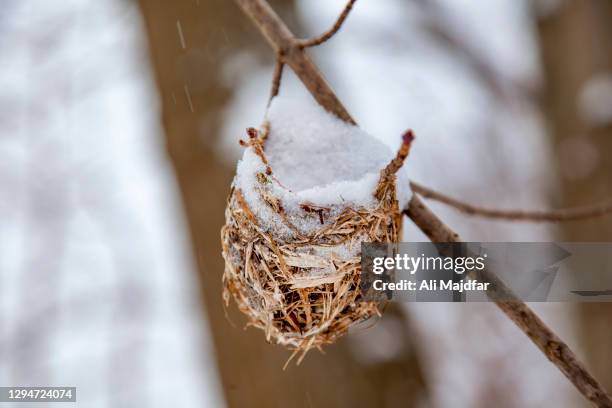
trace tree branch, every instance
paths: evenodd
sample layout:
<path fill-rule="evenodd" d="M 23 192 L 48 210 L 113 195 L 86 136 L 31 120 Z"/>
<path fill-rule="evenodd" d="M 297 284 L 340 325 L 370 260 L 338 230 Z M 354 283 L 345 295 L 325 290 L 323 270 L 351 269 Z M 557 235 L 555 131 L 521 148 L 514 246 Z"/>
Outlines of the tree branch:
<path fill-rule="evenodd" d="M 297 41 L 300 46 L 305 48 L 319 45 L 325 42 L 335 35 L 339 31 L 350 12 L 356 0 L 349 0 L 342 12 L 332 27 L 328 30 L 319 36 L 308 39 L 298 39 Z"/>
<path fill-rule="evenodd" d="M 608 201 L 593 205 L 581 207 L 555 210 L 545 211 L 505 210 L 478 207 L 458 200 L 419 184 L 415 182 L 411 182 L 411 187 L 413 191 L 425 198 L 431 199 L 448 205 L 466 214 L 470 215 L 502 220 L 513 221 L 548 222 L 559 222 L 580 220 L 605 216 L 612 214 L 612 201 Z"/>
<path fill-rule="evenodd" d="M 307 55 L 304 48 L 299 45 L 295 37 L 266 1 L 235 0 L 243 10 L 254 22 L 276 53 L 280 56 L 283 62 L 290 66 L 319 104 L 328 111 L 334 114 L 344 121 L 352 124 L 356 123 L 341 103 L 318 69 Z"/>
<path fill-rule="evenodd" d="M 478 280 L 491 283 L 492 290 L 487 291 L 487 295 L 532 341 L 545 354 L 588 400 L 598 407 L 612 407 L 612 399 L 578 359 L 572 351 L 537 315 L 533 310 L 523 302 L 493 273 L 485 269 L 481 271 L 474 271 Z M 414 197 L 405 212 L 433 242 L 462 242 L 460 236 L 449 227 L 442 223 L 429 208 L 424 205 L 418 197 Z"/>
<path fill-rule="evenodd" d="M 315 66 L 305 53 L 304 48 L 264 0 L 235 0 L 263 34 L 276 52 L 281 54 L 284 62 L 290 66 L 318 102 L 327 110 L 349 123 L 355 123 Z M 497 306 L 517 325 L 575 386 L 584 396 L 596 406 L 612 408 L 612 399 L 606 393 L 601 386 L 586 370 L 566 344 L 561 341 L 530 308 L 517 298 L 509 297 L 514 301 L 496 301 Z M 406 213 L 433 242 L 461 242 L 459 235 L 448 227 L 415 196 L 411 200 Z M 501 291 L 505 287 L 496 276 L 489 273 L 481 279 L 490 279 L 494 285 L 498 284 Z"/>

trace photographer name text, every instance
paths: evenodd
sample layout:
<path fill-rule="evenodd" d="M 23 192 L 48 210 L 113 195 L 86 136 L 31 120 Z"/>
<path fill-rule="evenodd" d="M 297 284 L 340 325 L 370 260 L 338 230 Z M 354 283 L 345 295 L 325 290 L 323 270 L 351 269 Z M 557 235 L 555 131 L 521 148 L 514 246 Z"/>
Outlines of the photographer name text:
<path fill-rule="evenodd" d="M 466 257 L 414 256 L 396 254 L 392 257 L 374 257 L 372 265 L 372 272 L 379 276 L 394 271 L 402 271 L 412 276 L 421 271 L 451 271 L 458 275 L 462 275 L 474 271 L 478 272 L 485 269 L 486 254 L 475 257 Z M 489 290 L 490 282 L 480 282 L 475 279 L 466 278 L 462 279 L 425 279 L 418 281 L 406 279 L 401 279 L 390 281 L 381 278 L 373 281 L 372 288 L 377 291 L 452 291 L 456 292 L 481 291 Z"/>

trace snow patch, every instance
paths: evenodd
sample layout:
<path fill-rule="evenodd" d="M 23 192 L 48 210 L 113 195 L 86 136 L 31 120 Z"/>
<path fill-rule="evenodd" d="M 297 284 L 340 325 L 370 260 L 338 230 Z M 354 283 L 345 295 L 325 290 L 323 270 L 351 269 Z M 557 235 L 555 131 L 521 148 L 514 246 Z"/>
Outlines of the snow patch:
<path fill-rule="evenodd" d="M 273 101 L 265 117 L 270 125 L 270 133 L 265 144 L 265 152 L 273 172 L 271 176 L 265 176 L 266 166 L 252 148 L 247 148 L 238 164 L 234 186 L 241 190 L 250 208 L 265 228 L 281 235 L 291 235 L 290 231 L 262 199 L 256 187 L 262 182 L 267 184 L 273 195 L 281 200 L 282 205 L 290 220 L 302 233 L 309 233 L 321 227 L 321 218 L 305 215 L 301 205 L 307 203 L 331 209 L 323 221 L 324 225 L 348 207 L 362 207 L 371 208 L 377 204 L 374 194 L 380 177 L 380 172 L 396 155 L 385 144 L 353 125 L 347 124 L 322 108 L 310 98 L 299 98 L 287 96 L 278 96 Z M 398 199 L 401 207 L 406 205 L 411 195 L 408 178 L 405 169 L 398 171 Z"/>

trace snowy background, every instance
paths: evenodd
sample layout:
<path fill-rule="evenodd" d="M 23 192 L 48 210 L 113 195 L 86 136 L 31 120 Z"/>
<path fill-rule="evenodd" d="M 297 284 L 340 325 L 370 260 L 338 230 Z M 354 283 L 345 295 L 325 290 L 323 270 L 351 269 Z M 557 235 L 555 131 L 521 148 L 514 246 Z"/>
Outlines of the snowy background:
<path fill-rule="evenodd" d="M 225 399 L 203 304 L 176 181 L 163 144 L 160 100 L 147 53 L 146 36 L 137 2 L 123 0 L 3 0 L 0 16 L 0 335 L 0 385 L 77 385 L 80 405 L 89 407 L 124 406 L 223 406 Z M 473 203 L 499 207 L 547 208 L 559 188 L 549 132 L 535 95 L 544 83 L 534 13 L 553 14 L 563 1 L 489 0 L 385 1 L 359 0 L 339 35 L 312 54 L 359 125 L 395 150 L 405 129 L 412 128 L 418 136 L 407 165 L 413 180 Z M 429 406 L 446 407 L 581 406 L 573 387 L 493 305 L 416 304 L 406 308 L 430 390 Z M 220 109 L 221 137 L 214 146 L 218 159 L 232 168 L 241 154 L 237 141 L 247 126 L 258 126 L 264 116 L 273 65 L 260 58 L 249 45 L 227 55 L 222 59 L 222 83 L 233 91 L 230 101 Z M 430 206 L 467 240 L 518 241 L 548 240 L 558 235 L 551 226 L 492 222 L 466 217 L 433 202 Z M 401 346 L 385 324 L 348 339 L 354 354 L 369 364 L 393 360 Z M 338 0 L 297 0 L 294 8 L 300 36 L 322 32 L 333 22 L 345 2 Z M 596 123 L 609 123 L 610 79 L 601 74 L 580 98 L 580 108 Z M 572 308 L 561 305 L 535 305 L 538 312 L 572 347 L 577 344 Z M 297 80 L 287 69 L 281 94 L 306 94 Z M 192 41 L 176 21 L 176 43 L 188 48 Z M 424 236 L 408 222 L 404 240 L 425 240 Z M 176 98 L 173 104 L 189 104 L 190 112 L 198 109 L 185 85 L 186 98 Z"/>
<path fill-rule="evenodd" d="M 76 386 L 79 407 L 117 407 L 220 406 L 222 399 L 200 300 L 175 184 L 163 147 L 156 90 L 147 65 L 142 63 L 147 53 L 138 9 L 128 1 L 18 1 L 3 1 L 0 17 L 0 211 L 0 386 Z"/>

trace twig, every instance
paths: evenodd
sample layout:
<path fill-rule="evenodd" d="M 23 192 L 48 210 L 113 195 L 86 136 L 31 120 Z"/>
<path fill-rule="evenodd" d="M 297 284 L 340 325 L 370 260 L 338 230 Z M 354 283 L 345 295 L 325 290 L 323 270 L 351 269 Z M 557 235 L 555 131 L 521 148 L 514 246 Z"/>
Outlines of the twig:
<path fill-rule="evenodd" d="M 299 46 L 304 48 L 316 46 L 321 44 L 327 41 L 335 35 L 339 31 L 350 12 L 356 0 L 349 0 L 342 12 L 332 27 L 321 35 L 312 38 L 306 39 L 298 39 L 297 42 Z"/>
<path fill-rule="evenodd" d="M 407 130 L 402 136 L 402 143 L 395 158 L 391 161 L 383 171 L 383 173 L 388 174 L 393 174 L 397 173 L 404 163 L 409 154 L 412 143 L 415 137 L 412 130 Z"/>
<path fill-rule="evenodd" d="M 281 58 L 281 56 L 277 57 L 277 58 L 273 75 L 272 85 L 268 105 L 271 103 L 272 99 L 278 95 L 282 78 L 284 63 Z"/>
<path fill-rule="evenodd" d="M 592 218 L 600 217 L 612 214 L 612 201 L 608 201 L 593 205 L 581 207 L 555 210 L 545 211 L 505 210 L 478 207 L 458 200 L 424 186 L 411 181 L 411 186 L 412 190 L 425 198 L 431 199 L 448 205 L 466 214 L 475 216 L 512 221 L 547 222 L 559 222 L 581 220 Z"/>
<path fill-rule="evenodd" d="M 349 123 L 355 123 L 315 66 L 307 56 L 297 40 L 270 7 L 265 0 L 235 0 L 260 30 L 276 52 L 283 51 L 284 61 L 291 67 L 313 96 L 324 108 Z M 586 370 L 566 344 L 561 341 L 523 302 L 518 299 L 511 302 L 496 302 L 499 308 L 517 325 L 575 386 L 584 396 L 596 406 L 612 408 L 612 399 L 606 393 L 601 386 Z M 460 242 L 460 237 L 446 225 L 418 199 L 415 195 L 411 200 L 406 213 L 433 242 Z M 494 276 L 488 276 L 493 280 L 499 280 Z"/>

